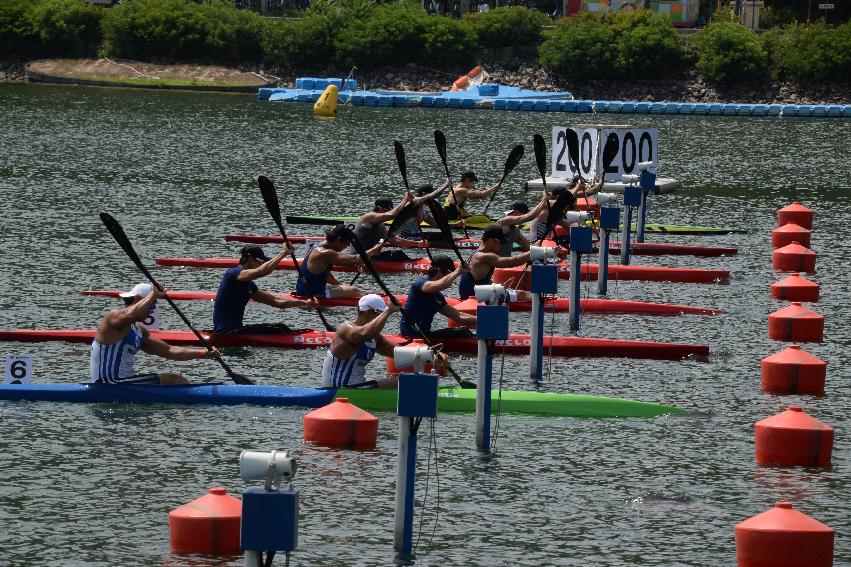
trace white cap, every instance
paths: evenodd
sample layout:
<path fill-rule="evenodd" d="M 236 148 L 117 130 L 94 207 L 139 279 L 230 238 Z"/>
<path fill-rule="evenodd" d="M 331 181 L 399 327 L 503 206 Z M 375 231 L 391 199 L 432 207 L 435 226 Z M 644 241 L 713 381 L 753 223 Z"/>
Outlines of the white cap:
<path fill-rule="evenodd" d="M 144 298 L 152 292 L 152 285 L 149 283 L 140 283 L 135 286 L 131 291 L 118 294 L 122 298 L 130 298 L 139 297 Z"/>
<path fill-rule="evenodd" d="M 386 309 L 386 305 L 383 299 L 378 294 L 368 294 L 361 297 L 358 302 L 358 309 L 363 312 L 371 309 L 378 312 L 382 312 Z"/>

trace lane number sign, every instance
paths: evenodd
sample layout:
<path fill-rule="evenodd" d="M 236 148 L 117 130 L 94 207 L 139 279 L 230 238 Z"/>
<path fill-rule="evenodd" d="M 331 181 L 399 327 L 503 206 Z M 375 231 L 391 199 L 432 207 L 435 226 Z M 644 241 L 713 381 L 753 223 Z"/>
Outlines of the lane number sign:
<path fill-rule="evenodd" d="M 32 355 L 8 355 L 6 359 L 4 384 L 20 383 L 30 383 L 32 376 Z"/>
<path fill-rule="evenodd" d="M 602 149 L 612 134 L 616 137 L 618 151 L 614 158 L 605 170 L 606 179 L 617 180 L 622 174 L 639 174 L 638 166 L 640 162 L 651 161 L 654 167 L 658 167 L 658 130 L 654 128 L 645 129 L 637 128 L 601 128 L 600 133 L 600 150 L 597 154 L 597 163 L 596 170 L 602 172 L 604 167 Z"/>
<path fill-rule="evenodd" d="M 554 177 L 569 178 L 580 175 L 587 179 L 594 177 L 597 165 L 596 155 L 598 146 L 599 129 L 594 127 L 588 128 L 560 127 L 560 126 L 553 127 L 551 145 L 553 154 L 551 175 Z M 569 130 L 576 131 L 579 142 L 579 157 L 578 170 L 569 158 L 569 147 L 567 141 L 567 134 Z"/>

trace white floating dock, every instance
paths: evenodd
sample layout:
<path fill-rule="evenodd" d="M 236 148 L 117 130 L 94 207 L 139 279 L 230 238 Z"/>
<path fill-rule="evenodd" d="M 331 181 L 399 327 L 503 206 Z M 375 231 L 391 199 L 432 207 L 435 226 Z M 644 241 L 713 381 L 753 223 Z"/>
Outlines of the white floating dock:
<path fill-rule="evenodd" d="M 681 187 L 682 183 L 678 180 L 670 178 L 663 178 L 659 177 L 657 180 L 653 194 L 657 194 L 671 193 L 676 191 Z M 605 192 L 623 193 L 625 184 L 619 181 L 605 182 L 603 190 Z M 569 180 L 565 178 L 549 176 L 546 180 L 548 188 L 562 187 L 568 185 Z M 527 192 L 534 191 L 541 191 L 544 185 L 539 177 L 525 182 L 524 188 Z"/>

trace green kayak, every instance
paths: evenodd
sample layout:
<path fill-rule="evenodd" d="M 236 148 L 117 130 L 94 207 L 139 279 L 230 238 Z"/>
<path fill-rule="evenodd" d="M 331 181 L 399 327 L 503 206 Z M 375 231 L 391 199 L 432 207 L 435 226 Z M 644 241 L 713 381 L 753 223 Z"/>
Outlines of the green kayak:
<path fill-rule="evenodd" d="M 631 400 L 583 395 L 522 391 L 492 390 L 492 411 L 518 414 L 597 418 L 626 417 L 651 417 L 668 414 L 686 414 L 685 410 L 676 407 Z M 347 398 L 355 405 L 365 410 L 382 411 L 396 411 L 397 391 L 392 389 L 341 388 L 337 391 L 335 397 Z M 441 387 L 438 392 L 438 411 L 443 412 L 459 412 L 474 413 L 476 405 L 476 390 L 456 387 Z"/>
<path fill-rule="evenodd" d="M 697 235 L 718 235 L 734 233 L 740 234 L 748 231 L 729 227 L 711 227 L 649 223 L 645 227 L 645 233 L 666 234 Z M 295 215 L 286 217 L 287 224 L 310 225 L 324 225 L 349 224 L 352 229 L 358 221 L 360 217 L 348 216 L 300 216 Z M 480 230 L 497 221 L 486 216 L 474 215 L 465 219 L 465 224 L 468 229 Z M 449 224 L 453 229 L 462 230 L 460 223 L 456 221 Z M 528 224 L 520 228 L 527 230 Z"/>

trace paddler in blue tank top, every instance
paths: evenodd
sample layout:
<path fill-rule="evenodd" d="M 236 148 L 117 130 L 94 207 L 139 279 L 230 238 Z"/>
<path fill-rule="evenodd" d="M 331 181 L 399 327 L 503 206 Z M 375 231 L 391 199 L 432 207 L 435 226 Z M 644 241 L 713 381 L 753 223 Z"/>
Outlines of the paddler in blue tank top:
<path fill-rule="evenodd" d="M 164 292 L 155 289 L 149 284 L 135 286 L 131 294 L 122 294 L 126 306 L 109 311 L 99 324 L 92 344 L 90 356 L 90 382 L 114 384 L 187 384 L 188 382 L 181 374 L 173 372 L 134 374 L 134 357 L 139 350 L 170 360 L 181 361 L 216 357 L 220 355 L 217 349 L 212 350 L 172 346 L 152 336 L 142 324 L 150 316 L 151 310 L 157 299 L 165 296 Z"/>
<path fill-rule="evenodd" d="M 403 317 L 400 321 L 400 334 L 409 338 L 420 338 L 419 333 L 408 320 L 409 316 L 430 339 L 442 339 L 474 336 L 467 326 L 441 329 L 432 331 L 433 318 L 438 312 L 462 325 L 475 326 L 476 316 L 459 312 L 453 307 L 449 305 L 441 292 L 449 288 L 462 273 L 462 268 L 456 268 L 452 259 L 447 256 L 437 256 L 432 261 L 426 277 L 421 277 L 412 284 L 405 305 L 404 310 L 408 317 Z"/>
<path fill-rule="evenodd" d="M 396 379 L 383 379 L 367 382 L 365 378 L 366 366 L 374 357 L 376 353 L 385 356 L 393 356 L 394 344 L 387 340 L 381 333 L 390 315 L 399 311 L 398 307 L 392 304 L 388 307 L 382 298 L 376 294 L 367 294 L 359 299 L 357 315 L 355 320 L 342 323 L 338 328 L 332 341 L 327 350 L 322 369 L 322 387 L 354 387 L 366 385 L 391 388 L 396 387 Z"/>
<path fill-rule="evenodd" d="M 468 263 L 468 271 L 462 274 L 459 283 L 459 298 L 464 299 L 475 296 L 474 287 L 478 285 L 486 285 L 494 283 L 492 278 L 495 268 L 507 268 L 523 265 L 530 261 L 530 251 L 513 256 L 501 257 L 498 252 L 507 240 L 503 230 L 499 225 L 491 224 L 482 233 L 482 243 L 477 252 L 472 255 Z M 531 301 L 531 294 L 527 291 L 507 289 L 509 302 L 524 301 Z M 559 248 L 557 254 L 562 257 L 566 251 Z"/>
<path fill-rule="evenodd" d="M 337 225 L 325 231 L 325 240 L 319 245 L 310 250 L 300 263 L 301 274 L 296 283 L 296 295 L 304 297 L 333 298 L 348 298 L 359 297 L 363 294 L 360 289 L 353 285 L 343 284 L 336 279 L 331 272 L 333 266 L 361 266 L 363 262 L 359 255 L 342 252 L 350 245 L 343 236 L 346 232 L 345 225 Z M 373 256 L 382 248 L 383 241 L 366 251 L 368 255 Z"/>
<path fill-rule="evenodd" d="M 498 190 L 501 184 L 499 183 L 485 190 L 476 190 L 474 187 L 478 179 L 476 175 L 473 171 L 465 171 L 461 176 L 460 183 L 449 192 L 444 202 L 444 210 L 448 220 L 457 220 L 466 218 L 472 216 L 465 208 L 469 199 L 478 199 L 486 197 Z"/>
<path fill-rule="evenodd" d="M 239 265 L 226 271 L 221 281 L 214 302 L 213 321 L 215 333 L 275 333 L 288 332 L 292 329 L 282 323 L 265 323 L 249 325 L 243 325 L 245 308 L 249 300 L 281 309 L 296 307 L 315 307 L 316 303 L 309 300 L 298 300 L 282 299 L 258 287 L 254 280 L 271 273 L 285 256 L 292 252 L 292 246 L 288 244 L 273 258 L 268 258 L 260 247 L 255 245 L 245 245 L 240 252 Z"/>

